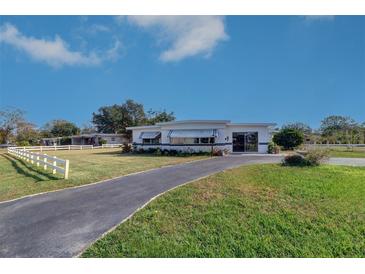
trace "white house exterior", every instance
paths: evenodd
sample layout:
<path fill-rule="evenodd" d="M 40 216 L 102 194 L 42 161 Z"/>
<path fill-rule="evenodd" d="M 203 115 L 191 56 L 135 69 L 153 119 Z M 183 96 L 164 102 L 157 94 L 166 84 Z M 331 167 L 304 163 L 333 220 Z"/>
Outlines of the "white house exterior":
<path fill-rule="evenodd" d="M 271 141 L 273 128 L 276 124 L 274 123 L 232 123 L 228 120 L 187 120 L 183 121 L 177 121 L 161 123 L 151 126 L 146 126 L 128 127 L 127 130 L 132 130 L 132 142 L 137 149 L 159 148 L 162 150 L 195 151 L 204 151 L 209 152 L 213 149 L 225 150 L 229 152 L 246 153 L 267 153 L 268 147 L 268 143 Z"/>

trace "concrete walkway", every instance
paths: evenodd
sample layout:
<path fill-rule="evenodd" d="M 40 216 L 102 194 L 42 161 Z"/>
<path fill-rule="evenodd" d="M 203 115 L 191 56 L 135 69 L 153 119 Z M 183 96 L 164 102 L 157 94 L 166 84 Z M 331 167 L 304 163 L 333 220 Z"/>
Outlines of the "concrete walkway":
<path fill-rule="evenodd" d="M 117 225 L 157 195 L 182 184 L 226 169 L 246 164 L 279 162 L 283 158 L 276 156 L 243 155 L 221 157 L 162 168 L 120 178 L 97 184 L 38 195 L 4 203 L 0 203 L 0 257 L 71 257 L 77 255 L 106 232 Z"/>

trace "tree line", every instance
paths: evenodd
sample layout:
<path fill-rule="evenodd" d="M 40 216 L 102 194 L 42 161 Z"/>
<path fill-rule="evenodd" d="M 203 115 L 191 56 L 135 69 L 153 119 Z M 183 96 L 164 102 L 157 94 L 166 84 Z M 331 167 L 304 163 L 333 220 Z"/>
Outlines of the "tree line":
<path fill-rule="evenodd" d="M 293 149 L 304 143 L 311 144 L 365 144 L 365 123 L 358 123 L 353 119 L 349 117 L 334 115 L 327 117 L 321 121 L 320 129 L 314 130 L 306 124 L 299 122 L 287 124 L 283 125 L 273 136 L 273 142 L 285 149 Z"/>
<path fill-rule="evenodd" d="M 91 123 L 79 127 L 73 122 L 62 119 L 52 120 L 40 127 L 26 120 L 24 110 L 8 108 L 0 111 L 0 144 L 15 144 L 23 146 L 30 145 L 39 145 L 42 138 L 59 137 L 64 137 L 81 134 L 100 133 L 110 133 L 129 134 L 125 127 L 144 125 L 152 125 L 159 122 L 166 122 L 175 120 L 174 112 L 152 110 L 152 109 L 145 111 L 144 105 L 128 98 L 124 103 L 100 107 L 97 111 L 92 113 Z"/>
<path fill-rule="evenodd" d="M 41 138 L 50 137 L 63 137 L 80 134 L 97 133 L 122 133 L 131 134 L 125 130 L 128 126 L 151 125 L 161 122 L 166 122 L 175 120 L 175 116 L 173 112 L 150 110 L 146 110 L 142 104 L 128 98 L 124 103 L 100 107 L 97 111 L 92 113 L 91 123 L 83 126 L 79 127 L 73 122 L 61 119 L 49 121 L 40 128 L 25 119 L 25 115 L 24 111 L 17 109 L 8 109 L 0 110 L 0 144 L 36 145 L 40 143 Z M 352 117 L 333 115 L 322 119 L 319 129 L 313 129 L 307 124 L 300 122 L 291 123 L 283 125 L 278 131 L 295 131 L 294 135 L 299 133 L 304 142 L 308 143 L 329 144 L 365 144 L 365 122 L 356 122 Z"/>

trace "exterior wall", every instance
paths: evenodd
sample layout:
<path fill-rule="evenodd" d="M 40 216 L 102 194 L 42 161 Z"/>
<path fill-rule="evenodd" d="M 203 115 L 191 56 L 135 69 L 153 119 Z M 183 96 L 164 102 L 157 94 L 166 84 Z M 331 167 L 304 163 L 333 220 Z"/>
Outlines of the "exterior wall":
<path fill-rule="evenodd" d="M 233 132 L 258 132 L 258 153 L 267 153 L 268 148 L 268 144 L 271 140 L 271 136 L 270 129 L 267 127 L 261 126 L 263 127 L 255 127 L 237 126 L 233 125 L 227 127 L 226 134 L 231 145 L 230 148 L 231 153 L 232 151 L 232 136 Z"/>
<path fill-rule="evenodd" d="M 101 137 L 101 139 L 106 141 L 108 145 L 109 144 L 123 144 L 128 143 L 128 142 L 127 138 L 120 136 L 111 137 L 113 136 L 108 136 L 106 137 Z M 114 142 L 113 140 L 114 137 Z"/>
<path fill-rule="evenodd" d="M 170 150 L 174 150 L 186 152 L 196 152 L 200 151 L 209 152 L 213 149 L 211 144 L 203 145 L 198 144 L 188 145 L 171 145 L 168 135 L 170 130 L 187 129 L 217 129 L 218 135 L 215 140 L 214 148 L 221 149 L 221 150 L 225 149 L 232 153 L 232 132 L 258 132 L 258 153 L 267 153 L 268 144 L 271 140 L 270 128 L 266 126 L 251 126 L 253 127 L 236 125 L 214 124 L 211 123 L 207 124 L 201 123 L 203 124 L 188 124 L 168 125 L 159 127 L 134 129 L 132 135 L 132 142 L 136 145 L 137 149 L 141 148 L 146 149 L 153 148 L 157 148 Z M 142 145 L 142 139 L 138 139 L 142 132 L 154 132 L 159 130 L 161 133 L 161 137 L 160 144 L 150 145 L 151 144 Z"/>
<path fill-rule="evenodd" d="M 99 140 L 105 140 L 107 144 L 124 144 L 129 142 L 128 138 L 127 138 L 123 136 L 103 136 L 95 135 L 95 137 L 75 137 L 71 138 L 71 141 L 72 145 L 93 145 L 97 146 L 100 145 L 99 142 Z M 114 137 L 114 142 L 113 140 Z"/>

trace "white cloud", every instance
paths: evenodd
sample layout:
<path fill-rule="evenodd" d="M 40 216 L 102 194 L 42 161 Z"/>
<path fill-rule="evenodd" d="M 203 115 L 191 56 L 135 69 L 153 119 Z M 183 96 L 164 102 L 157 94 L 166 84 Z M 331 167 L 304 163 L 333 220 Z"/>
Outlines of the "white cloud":
<path fill-rule="evenodd" d="M 317 21 L 333 21 L 335 18 L 335 16 L 331 15 L 309 15 L 307 16 L 303 16 L 305 21 L 309 23 Z"/>
<path fill-rule="evenodd" d="M 53 67 L 60 67 L 66 65 L 99 65 L 103 60 L 97 54 L 92 52 L 86 55 L 78 51 L 71 51 L 66 43 L 57 35 L 55 36 L 54 40 L 39 39 L 32 37 L 28 37 L 24 35 L 14 26 L 8 23 L 0 26 L 0 43 L 5 43 L 11 45 L 20 50 L 28 54 L 33 59 L 37 61 L 44 62 Z"/>
<path fill-rule="evenodd" d="M 118 39 L 116 37 L 114 44 L 111 48 L 107 50 L 105 55 L 105 59 L 112 61 L 114 61 L 114 62 L 118 60 L 120 56 L 120 51 L 123 47 L 122 42 Z"/>
<path fill-rule="evenodd" d="M 185 58 L 197 55 L 209 56 L 217 45 L 220 42 L 228 39 L 228 35 L 225 33 L 224 18 L 220 16 L 128 16 L 128 22 L 148 30 L 152 30 L 156 34 L 157 34 L 160 41 L 169 42 L 169 47 L 160 54 L 160 59 L 167 62 L 170 61 L 178 61 Z M 124 16 L 117 20 L 119 21 L 123 20 Z"/>
<path fill-rule="evenodd" d="M 109 32 L 111 31 L 110 28 L 104 25 L 100 24 L 92 24 L 87 30 L 89 33 L 94 34 L 101 32 Z"/>

